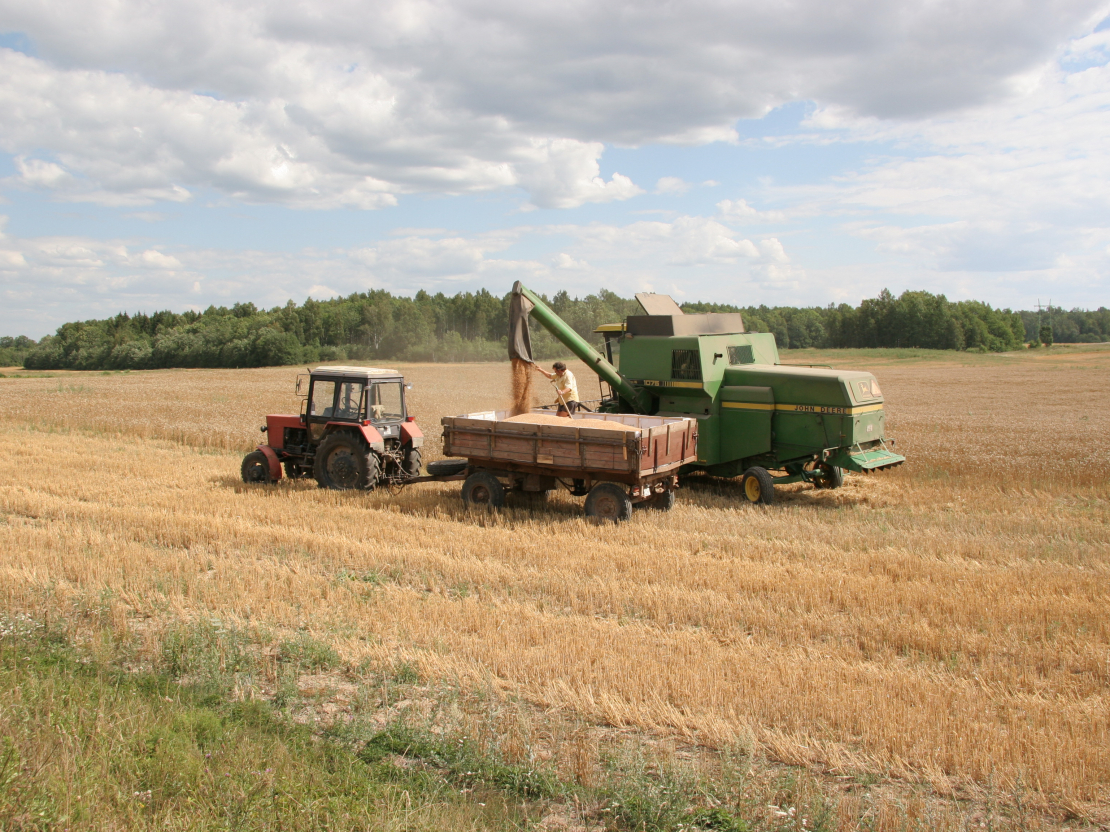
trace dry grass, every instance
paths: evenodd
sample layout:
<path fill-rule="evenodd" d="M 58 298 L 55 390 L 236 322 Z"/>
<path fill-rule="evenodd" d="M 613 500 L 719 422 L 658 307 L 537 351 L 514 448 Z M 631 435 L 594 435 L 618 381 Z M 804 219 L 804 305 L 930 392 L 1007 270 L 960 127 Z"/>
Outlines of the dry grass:
<path fill-rule="evenodd" d="M 334 494 L 303 483 L 248 488 L 238 481 L 236 450 L 250 446 L 265 412 L 296 412 L 291 370 L 189 371 L 0 380 L 0 604 L 41 616 L 106 604 L 118 630 L 156 633 L 140 622 L 212 617 L 289 631 L 304 627 L 351 662 L 409 662 L 427 677 L 499 685 L 549 709 L 718 747 L 745 743 L 777 759 L 819 771 L 928 785 L 937 794 L 983 799 L 1011 794 L 1052 813 L 1110 822 L 1110 411 L 1110 351 L 1074 349 L 1070 352 L 980 359 L 849 362 L 875 369 L 886 390 L 892 433 L 911 461 L 887 475 L 853 476 L 835 493 L 788 486 L 769 510 L 744 505 L 733 483 L 695 478 L 670 514 L 643 513 L 617 529 L 584 523 L 578 502 L 563 495 L 539 510 L 521 506 L 491 517 L 464 511 L 453 485 L 412 487 L 399 494 Z M 439 416 L 504 405 L 510 398 L 508 365 L 404 366 L 433 457 L 438 453 Z M 956 811 L 941 827 L 960 828 L 967 816 Z M 839 828 L 855 828 L 851 810 Z"/>

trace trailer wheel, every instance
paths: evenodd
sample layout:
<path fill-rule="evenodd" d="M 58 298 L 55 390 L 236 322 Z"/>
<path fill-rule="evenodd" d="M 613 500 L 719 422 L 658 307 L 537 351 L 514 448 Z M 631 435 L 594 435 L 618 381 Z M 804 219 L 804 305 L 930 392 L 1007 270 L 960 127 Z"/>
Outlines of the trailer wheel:
<path fill-rule="evenodd" d="M 269 466 L 269 461 L 262 451 L 256 450 L 246 455 L 242 462 L 241 469 L 241 475 L 244 483 L 262 483 L 269 484 L 273 483 Z"/>
<path fill-rule="evenodd" d="M 501 483 L 491 473 L 484 471 L 477 471 L 469 476 L 464 482 L 462 488 L 462 498 L 467 505 L 471 505 L 490 508 L 500 507 L 504 505 L 505 495 L 505 490 Z"/>
<path fill-rule="evenodd" d="M 468 466 L 468 460 L 449 458 L 430 462 L 426 467 L 427 474 L 431 476 L 451 476 L 464 472 Z"/>
<path fill-rule="evenodd" d="M 752 504 L 771 504 L 774 500 L 774 489 L 772 477 L 767 470 L 761 467 L 755 466 L 744 472 L 741 481 L 741 485 L 744 495 Z"/>
<path fill-rule="evenodd" d="M 420 476 L 422 465 L 421 449 L 417 448 L 410 448 L 405 456 L 402 469 L 407 476 L 414 477 Z"/>
<path fill-rule="evenodd" d="M 316 450 L 314 465 L 314 474 L 319 487 L 337 490 L 346 490 L 355 489 L 370 490 L 375 486 L 380 474 L 380 465 L 377 455 L 365 447 L 361 440 L 346 432 L 336 432 L 325 437 Z"/>
<path fill-rule="evenodd" d="M 618 522 L 630 519 L 632 512 L 632 505 L 630 497 L 623 487 L 611 482 L 603 482 L 593 487 L 589 492 L 585 501 L 585 512 L 587 516 L 609 521 Z"/>
<path fill-rule="evenodd" d="M 661 493 L 657 494 L 645 501 L 637 505 L 647 509 L 659 511 L 668 511 L 672 509 L 676 500 L 676 494 L 674 490 L 669 489 Z"/>
<path fill-rule="evenodd" d="M 811 462 L 806 465 L 806 469 L 815 473 L 812 482 L 817 489 L 833 489 L 840 488 L 844 482 L 844 470 L 825 462 Z"/>

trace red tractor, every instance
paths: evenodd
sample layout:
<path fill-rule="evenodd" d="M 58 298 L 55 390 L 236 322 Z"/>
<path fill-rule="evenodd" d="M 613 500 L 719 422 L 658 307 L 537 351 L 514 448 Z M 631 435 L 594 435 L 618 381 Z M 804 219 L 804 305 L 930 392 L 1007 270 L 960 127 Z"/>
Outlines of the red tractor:
<path fill-rule="evenodd" d="M 297 394 L 302 396 L 301 415 L 268 415 L 262 430 L 270 441 L 244 457 L 241 470 L 245 483 L 275 483 L 284 474 L 291 478 L 314 477 L 321 488 L 372 490 L 379 482 L 399 483 L 420 475 L 423 433 L 406 411 L 405 391 L 412 388 L 396 370 L 339 366 L 318 368 L 297 378 Z"/>

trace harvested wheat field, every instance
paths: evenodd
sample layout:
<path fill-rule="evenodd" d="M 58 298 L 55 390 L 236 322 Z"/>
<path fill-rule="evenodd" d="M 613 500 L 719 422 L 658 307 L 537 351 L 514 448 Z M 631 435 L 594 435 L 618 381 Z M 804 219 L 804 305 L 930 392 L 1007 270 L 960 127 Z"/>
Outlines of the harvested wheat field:
<path fill-rule="evenodd" d="M 157 649 L 158 633 L 169 622 L 213 619 L 276 634 L 301 631 L 331 646 L 349 667 L 408 663 L 428 682 L 490 688 L 561 718 L 628 731 L 695 749 L 741 749 L 753 758 L 810 772 L 838 807 L 826 829 L 979 828 L 986 806 L 1019 806 L 1023 828 L 1074 828 L 1110 821 L 1110 470 L 1110 350 L 1074 347 L 1010 356 L 810 353 L 784 361 L 821 361 L 875 371 L 886 393 L 889 432 L 909 462 L 890 473 L 850 477 L 838 492 L 787 485 L 771 508 L 745 505 L 734 482 L 691 478 L 671 513 L 641 512 L 620 528 L 590 525 L 569 495 L 488 515 L 464 511 L 456 484 L 413 485 L 399 493 L 327 493 L 304 481 L 245 487 L 237 469 L 266 412 L 295 412 L 294 368 L 230 371 L 176 371 L 0 380 L 0 596 L 6 609 L 39 618 L 84 616 Z M 429 438 L 426 459 L 439 455 L 439 416 L 504 406 L 511 401 L 509 365 L 400 366 L 414 386 L 409 404 Z M 888 808 L 864 818 L 858 794 L 844 783 L 875 786 Z M 946 807 L 927 820 L 906 808 L 914 801 Z M 588 398 L 588 370 L 574 366 Z"/>

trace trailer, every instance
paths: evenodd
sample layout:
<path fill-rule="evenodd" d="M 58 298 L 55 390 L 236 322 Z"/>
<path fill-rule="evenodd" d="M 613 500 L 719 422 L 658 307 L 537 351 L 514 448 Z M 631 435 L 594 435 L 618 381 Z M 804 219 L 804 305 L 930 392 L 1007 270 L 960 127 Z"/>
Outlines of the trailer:
<path fill-rule="evenodd" d="M 668 511 L 673 505 L 679 469 L 697 460 L 697 420 L 685 417 L 580 412 L 569 418 L 552 416 L 550 412 L 537 410 L 527 415 L 512 417 L 509 411 L 489 411 L 442 418 L 444 456 L 466 458 L 435 463 L 428 467 L 454 478 L 463 478 L 462 497 L 470 505 L 496 507 L 504 504 L 506 492 L 544 495 L 561 486 L 576 496 L 585 496 L 585 515 L 603 520 L 622 521 L 630 518 L 634 506 Z"/>

